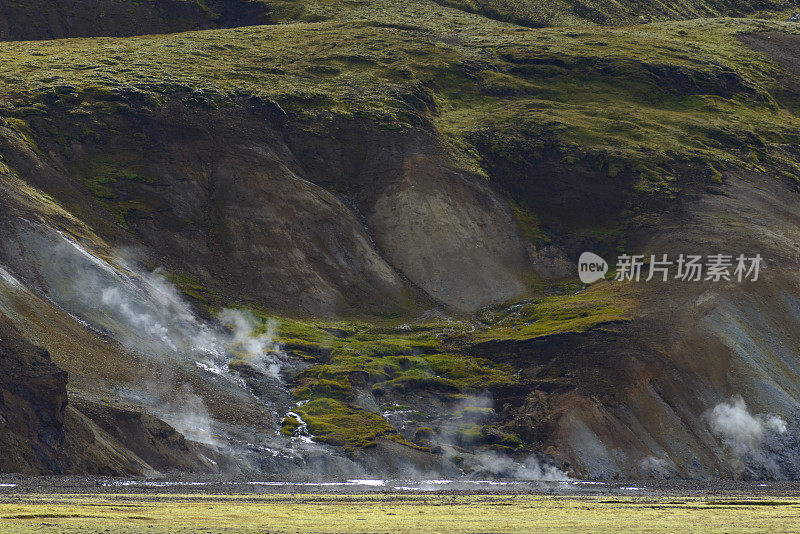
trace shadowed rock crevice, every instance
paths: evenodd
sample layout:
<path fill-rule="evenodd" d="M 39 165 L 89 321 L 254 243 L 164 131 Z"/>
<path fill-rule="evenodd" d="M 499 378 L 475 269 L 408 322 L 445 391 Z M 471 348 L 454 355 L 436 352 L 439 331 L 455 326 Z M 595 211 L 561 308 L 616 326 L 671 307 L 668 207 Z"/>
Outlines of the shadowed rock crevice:
<path fill-rule="evenodd" d="M 256 0 L 150 0 L 146 1 L 126 0 L 28 0 L 21 2 L 10 0 L 1 0 L 0 5 L 0 41 L 14 41 L 107 36 L 112 37 L 170 33 L 217 28 L 227 28 L 271 23 L 273 10 L 267 3 Z"/>

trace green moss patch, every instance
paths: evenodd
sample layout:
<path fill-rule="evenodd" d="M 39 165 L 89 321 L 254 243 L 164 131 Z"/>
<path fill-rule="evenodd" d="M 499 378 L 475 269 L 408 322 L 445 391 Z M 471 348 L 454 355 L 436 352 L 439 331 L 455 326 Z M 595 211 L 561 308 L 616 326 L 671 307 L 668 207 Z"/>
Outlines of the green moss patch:
<path fill-rule="evenodd" d="M 431 425 L 431 413 L 418 413 L 417 400 L 431 393 L 444 403 L 446 415 L 436 412 L 435 417 L 444 416 L 456 441 L 466 446 L 487 447 L 510 451 L 523 447 L 519 438 L 488 425 L 496 415 L 492 407 L 483 402 L 471 402 L 488 392 L 503 391 L 520 386 L 520 378 L 512 363 L 498 363 L 475 355 L 487 342 L 526 341 L 553 334 L 586 332 L 614 322 L 628 321 L 634 311 L 635 297 L 627 286 L 611 282 L 600 282 L 587 288 L 564 286 L 560 293 L 483 310 L 479 317 L 487 326 L 477 329 L 469 322 L 440 319 L 408 324 L 282 318 L 258 311 L 254 313 L 265 322 L 275 320 L 276 340 L 284 344 L 284 349 L 301 356 L 314 365 L 296 375 L 292 382 L 292 395 L 302 403 L 295 410 L 308 424 L 309 432 L 319 441 L 352 448 L 371 445 L 378 435 L 398 439 L 397 431 L 379 414 L 369 412 L 353 406 L 360 394 L 370 394 L 377 402 L 385 404 L 386 416 L 392 419 L 398 412 L 410 427 L 409 440 L 421 425 Z M 291 432 L 292 421 L 286 419 L 284 427 Z M 423 430 L 418 441 L 424 441 Z"/>
<path fill-rule="evenodd" d="M 633 296 L 627 293 L 620 283 L 608 282 L 600 282 L 578 293 L 550 296 L 485 310 L 482 316 L 491 326 L 478 332 L 475 337 L 477 342 L 510 340 L 523 341 L 556 334 L 585 332 L 605 324 L 629 320 L 635 303 Z"/>
<path fill-rule="evenodd" d="M 306 422 L 309 431 L 314 437 L 318 441 L 333 445 L 351 448 L 367 447 L 375 444 L 374 440 L 379 437 L 397 437 L 397 431 L 381 416 L 352 406 L 334 399 L 324 398 L 318 398 L 295 408 L 296 413 Z"/>
<path fill-rule="evenodd" d="M 221 295 L 216 291 L 209 288 L 197 279 L 188 275 L 180 273 L 165 273 L 167 279 L 176 286 L 182 292 L 198 302 L 208 305 L 221 299 Z"/>
<path fill-rule="evenodd" d="M 280 430 L 283 435 L 287 436 L 291 436 L 300 428 L 301 424 L 299 420 L 295 417 L 291 416 L 287 416 L 282 421 Z"/>
<path fill-rule="evenodd" d="M 298 2 L 297 19 L 287 24 L 120 39 L 85 39 L 1 44 L 0 115 L 47 123 L 48 132 L 64 130 L 49 111 L 53 108 L 88 120 L 86 138 L 100 139 L 109 115 L 151 109 L 173 100 L 193 109 L 215 110 L 255 101 L 282 118 L 323 129 L 334 121 L 361 120 L 394 132 L 423 127 L 438 135 L 456 165 L 488 177 L 516 203 L 512 211 L 522 233 L 537 244 L 553 238 L 555 222 L 598 220 L 590 208 L 607 207 L 600 225 L 609 232 L 619 230 L 633 216 L 662 212 L 696 184 L 717 185 L 731 168 L 788 176 L 800 174 L 800 164 L 790 150 L 800 142 L 800 127 L 794 98 L 782 86 L 783 73 L 770 58 L 746 47 L 736 36 L 764 30 L 798 32 L 797 25 L 756 20 L 704 19 L 620 27 L 521 28 L 429 3 L 365 2 Z M 88 190 L 123 223 L 135 210 L 158 209 L 157 198 L 126 198 L 120 187 L 144 176 L 139 169 L 114 164 L 113 169 L 89 169 L 81 176 Z M 753 6 L 706 6 L 696 14 L 693 7 L 666 18 L 786 9 L 788 3 L 778 0 Z M 559 5 L 531 0 L 511 4 L 543 14 Z M 561 206 L 552 191 L 568 191 Z M 614 3 L 600 2 L 592 8 L 602 12 Z M 495 8 L 510 13 L 512 5 L 500 3 Z M 664 4 L 648 2 L 642 13 Z M 345 191 L 348 186 L 333 179 L 332 185 Z"/>
<path fill-rule="evenodd" d="M 316 364 L 296 375 L 292 382 L 292 395 L 302 402 L 295 410 L 308 424 L 308 431 L 320 441 L 352 448 L 372 444 L 376 436 L 385 436 L 404 443 L 395 430 L 381 415 L 367 412 L 353 405 L 359 393 L 369 393 L 379 402 L 384 398 L 414 398 L 417 394 L 432 393 L 451 400 L 457 406 L 463 400 L 487 390 L 500 389 L 519 383 L 515 370 L 508 366 L 470 355 L 467 351 L 471 324 L 446 320 L 409 324 L 374 324 L 356 321 L 305 320 L 275 317 L 256 310 L 255 315 L 265 321 L 276 320 L 276 338 L 286 350 Z M 422 422 L 429 418 L 429 414 L 389 402 L 388 412 L 403 412 L 406 421 Z M 491 408 L 474 408 L 469 414 L 459 413 L 454 415 L 470 420 L 483 418 L 494 413 Z M 288 432 L 291 421 L 284 420 Z"/>

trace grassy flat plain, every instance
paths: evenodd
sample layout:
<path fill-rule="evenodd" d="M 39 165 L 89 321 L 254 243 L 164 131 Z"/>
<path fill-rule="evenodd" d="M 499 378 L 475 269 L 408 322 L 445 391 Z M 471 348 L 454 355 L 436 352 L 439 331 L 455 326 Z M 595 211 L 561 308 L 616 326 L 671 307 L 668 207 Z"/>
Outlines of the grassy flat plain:
<path fill-rule="evenodd" d="M 797 532 L 800 527 L 800 498 L 721 499 L 690 497 L 573 497 L 569 496 L 404 494 L 362 495 L 285 494 L 279 495 L 83 495 L 64 495 L 4 496 L 0 508 L 0 532 L 11 534 L 28 532 L 47 533 L 95 532 L 320 532 L 560 532 L 693 532 L 716 533 L 761 532 Z"/>

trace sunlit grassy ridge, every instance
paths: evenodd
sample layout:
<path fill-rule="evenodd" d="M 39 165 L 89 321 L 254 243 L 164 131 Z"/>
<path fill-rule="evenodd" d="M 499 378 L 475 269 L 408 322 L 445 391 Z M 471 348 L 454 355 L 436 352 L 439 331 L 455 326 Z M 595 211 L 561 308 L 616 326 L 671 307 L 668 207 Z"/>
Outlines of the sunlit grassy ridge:
<path fill-rule="evenodd" d="M 784 16 L 798 8 L 798 4 L 791 0 L 735 0 L 731 1 L 711 0 L 685 0 L 678 2 L 664 2 L 657 0 L 585 0 L 579 1 L 571 0 L 437 0 L 440 4 L 484 15 L 491 18 L 529 26 L 592 24 L 617 25 L 708 17 L 733 16 L 760 16 L 766 18 L 773 16 Z"/>
<path fill-rule="evenodd" d="M 482 316 L 491 326 L 477 333 L 476 339 L 480 341 L 523 341 L 551 335 L 570 333 L 581 333 L 609 323 L 628 321 L 636 299 L 626 294 L 618 284 L 610 283 L 601 283 L 582 291 L 553 296 L 545 297 L 485 311 Z"/>
<path fill-rule="evenodd" d="M 608 178 L 633 176 L 631 184 L 619 186 L 635 197 L 669 199 L 681 192 L 681 166 L 696 163 L 695 174 L 713 184 L 729 166 L 789 176 L 800 169 L 792 151 L 799 141 L 796 106 L 775 89 L 781 73 L 769 59 L 738 42 L 736 34 L 766 30 L 797 31 L 797 24 L 729 19 L 709 19 L 618 28 L 526 29 L 426 3 L 393 3 L 377 0 L 348 4 L 333 2 L 305 6 L 325 21 L 121 39 L 85 39 L 31 43 L 5 43 L 0 46 L 0 110 L 8 126 L 26 134 L 35 145 L 35 135 L 25 131 L 25 119 L 57 105 L 76 115 L 98 116 L 157 105 L 173 97 L 209 107 L 234 106 L 240 98 L 255 98 L 296 120 L 366 120 L 397 131 L 420 125 L 437 129 L 459 165 L 491 177 L 524 207 L 546 210 L 534 204 L 538 193 L 528 188 L 538 163 L 557 163 L 566 173 L 588 169 Z M 89 176 L 86 186 L 107 197 L 108 182 Z"/>

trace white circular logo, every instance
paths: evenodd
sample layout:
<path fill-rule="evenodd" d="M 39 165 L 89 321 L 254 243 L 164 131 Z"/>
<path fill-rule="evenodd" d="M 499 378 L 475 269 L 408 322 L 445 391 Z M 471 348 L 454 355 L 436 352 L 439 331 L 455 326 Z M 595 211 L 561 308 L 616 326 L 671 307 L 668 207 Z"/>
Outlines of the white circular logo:
<path fill-rule="evenodd" d="M 586 284 L 590 284 L 602 279 L 608 271 L 608 264 L 603 258 L 591 252 L 583 252 L 579 258 L 578 265 L 578 271 L 580 280 Z"/>

